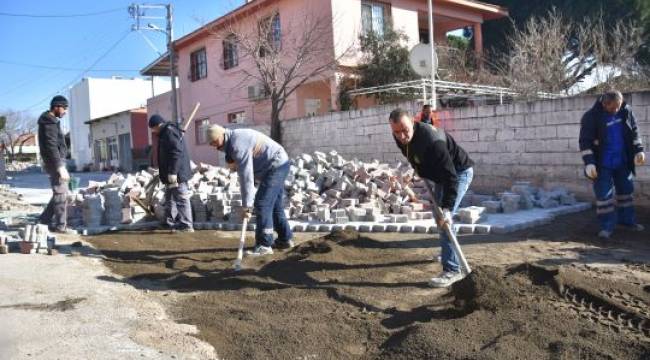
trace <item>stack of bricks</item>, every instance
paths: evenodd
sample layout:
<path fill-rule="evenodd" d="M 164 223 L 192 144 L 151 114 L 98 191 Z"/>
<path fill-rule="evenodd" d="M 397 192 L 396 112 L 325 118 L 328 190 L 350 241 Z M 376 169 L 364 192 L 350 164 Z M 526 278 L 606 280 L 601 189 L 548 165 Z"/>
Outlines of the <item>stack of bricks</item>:
<path fill-rule="evenodd" d="M 48 237 L 49 233 L 47 225 L 38 224 L 36 225 L 26 225 L 23 231 L 23 239 L 20 243 L 20 250 L 22 254 L 34 254 L 40 252 L 47 252 L 48 244 Z"/>
<path fill-rule="evenodd" d="M 9 237 L 4 232 L 0 232 L 0 254 L 8 254 L 9 251 L 8 246 L 8 241 Z"/>

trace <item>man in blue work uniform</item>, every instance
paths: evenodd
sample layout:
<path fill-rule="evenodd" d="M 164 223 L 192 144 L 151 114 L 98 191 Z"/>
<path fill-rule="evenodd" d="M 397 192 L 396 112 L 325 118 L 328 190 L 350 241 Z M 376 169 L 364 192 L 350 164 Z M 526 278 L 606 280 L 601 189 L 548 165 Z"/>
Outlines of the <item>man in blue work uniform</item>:
<path fill-rule="evenodd" d="M 585 113 L 581 121 L 579 140 L 580 149 L 585 166 L 585 175 L 593 181 L 593 188 L 597 201 L 597 213 L 600 226 L 599 237 L 606 239 L 611 237 L 617 224 L 635 231 L 643 231 L 644 227 L 636 222 L 633 204 L 633 177 L 635 173 L 635 166 L 642 166 L 645 162 L 644 149 L 639 134 L 635 119 L 631 109 L 623 100 L 622 94 L 617 91 L 611 91 L 604 94 L 589 111 Z"/>
<path fill-rule="evenodd" d="M 290 166 L 289 158 L 283 147 L 264 134 L 251 129 L 226 129 L 218 125 L 212 125 L 208 130 L 208 137 L 210 145 L 224 152 L 229 165 L 237 169 L 242 195 L 242 218 L 251 219 L 253 207 L 256 215 L 256 244 L 253 250 L 246 253 L 250 256 L 260 256 L 273 254 L 272 247 L 287 249 L 293 247 L 292 232 L 284 211 L 284 184 L 288 174 Z M 256 193 L 254 186 L 255 180 L 260 181 Z M 277 241 L 274 241 L 274 230 L 278 235 Z"/>

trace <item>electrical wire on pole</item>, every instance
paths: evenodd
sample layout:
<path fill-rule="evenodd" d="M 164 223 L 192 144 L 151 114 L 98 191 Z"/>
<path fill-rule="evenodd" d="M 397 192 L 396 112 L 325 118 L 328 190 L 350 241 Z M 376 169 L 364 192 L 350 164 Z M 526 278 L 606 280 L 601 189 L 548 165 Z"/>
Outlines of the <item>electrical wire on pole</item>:
<path fill-rule="evenodd" d="M 36 14 L 18 13 L 14 13 L 0 12 L 0 16 L 11 17 L 16 17 L 39 18 L 69 18 L 86 17 L 97 16 L 122 11 L 123 8 L 115 8 L 95 12 L 72 14 Z"/>

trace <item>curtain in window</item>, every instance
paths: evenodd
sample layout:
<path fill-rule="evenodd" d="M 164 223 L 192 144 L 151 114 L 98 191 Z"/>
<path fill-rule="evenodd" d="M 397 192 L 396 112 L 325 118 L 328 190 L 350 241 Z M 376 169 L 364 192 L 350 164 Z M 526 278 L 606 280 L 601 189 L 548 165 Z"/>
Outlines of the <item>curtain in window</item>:
<path fill-rule="evenodd" d="M 365 35 L 371 32 L 372 30 L 372 6 L 368 4 L 362 4 L 362 33 Z"/>
<path fill-rule="evenodd" d="M 385 26 L 384 17 L 384 5 L 374 4 L 372 6 L 372 30 L 380 37 L 384 35 L 384 24 Z"/>

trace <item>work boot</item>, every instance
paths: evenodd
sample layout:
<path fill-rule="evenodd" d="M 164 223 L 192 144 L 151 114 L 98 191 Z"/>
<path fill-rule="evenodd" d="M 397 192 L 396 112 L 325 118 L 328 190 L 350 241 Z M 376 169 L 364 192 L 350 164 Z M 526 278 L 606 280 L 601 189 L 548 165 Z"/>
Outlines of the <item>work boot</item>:
<path fill-rule="evenodd" d="M 268 255 L 272 255 L 273 251 L 271 247 L 264 246 L 258 245 L 253 250 L 249 250 L 245 253 L 249 256 L 254 257 L 256 257 Z"/>
<path fill-rule="evenodd" d="M 287 250 L 293 248 L 295 245 L 292 239 L 287 241 L 277 241 L 275 244 L 275 248 L 283 250 Z"/>
<path fill-rule="evenodd" d="M 177 233 L 193 233 L 196 231 L 191 227 L 187 227 L 183 228 L 180 228 L 172 230 L 172 232 Z"/>
<path fill-rule="evenodd" d="M 465 277 L 461 272 L 451 271 L 445 271 L 438 276 L 432 278 L 429 282 L 429 286 L 436 288 L 445 288 L 451 286 L 452 284 L 461 280 Z"/>
<path fill-rule="evenodd" d="M 598 233 L 598 237 L 602 239 L 610 239 L 612 235 L 613 232 L 611 231 L 606 230 L 602 230 Z"/>

